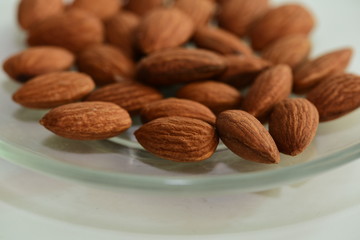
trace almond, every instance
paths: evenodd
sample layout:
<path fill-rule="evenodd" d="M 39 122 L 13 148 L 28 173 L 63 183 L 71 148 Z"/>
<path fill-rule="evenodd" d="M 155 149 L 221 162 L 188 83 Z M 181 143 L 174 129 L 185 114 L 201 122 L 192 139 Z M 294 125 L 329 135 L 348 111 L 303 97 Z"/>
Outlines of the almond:
<path fill-rule="evenodd" d="M 140 22 L 139 17 L 131 12 L 121 11 L 116 15 L 105 22 L 106 37 L 109 43 L 110 43 L 121 49 L 121 51 L 129 57 L 134 59 L 135 55 L 135 36 L 136 30 Z"/>
<path fill-rule="evenodd" d="M 360 77 L 355 75 L 349 74 L 341 74 L 341 75 L 329 78 L 324 80 L 312 90 L 308 93 L 307 98 L 310 101 L 315 105 L 319 112 L 321 122 L 332 120 L 343 116 L 360 107 Z"/>
<path fill-rule="evenodd" d="M 133 82 L 122 82 L 120 83 L 114 83 L 98 89 L 92 93 L 87 97 L 86 101 L 96 101 L 111 102 L 116 104 L 127 110 L 130 114 L 134 114 L 138 113 L 143 106 L 149 103 L 163 98 L 162 94 L 157 90 L 153 88 L 139 83 Z"/>
<path fill-rule="evenodd" d="M 194 41 L 198 47 L 208 49 L 223 54 L 231 54 L 248 55 L 252 55 L 252 51 L 250 47 L 243 41 L 236 36 L 224 30 L 218 28 L 210 27 L 205 27 L 197 29 L 194 36 Z"/>
<path fill-rule="evenodd" d="M 29 45 L 33 46 L 36 45 L 51 45 L 63 47 L 73 52 L 77 52 L 82 50 L 93 44 L 100 43 L 103 41 L 103 27 L 100 20 L 87 12 L 80 10 L 73 10 L 47 18 L 46 21 L 42 21 L 35 25 L 29 30 L 28 41 Z"/>
<path fill-rule="evenodd" d="M 212 18 L 215 13 L 216 6 L 213 1 L 205 0 L 176 0 L 174 6 L 179 9 L 185 13 L 191 18 L 193 22 L 196 27 L 201 27 L 209 23 L 210 19 Z"/>
<path fill-rule="evenodd" d="M 137 42 L 140 48 L 144 53 L 148 54 L 162 49 L 171 48 L 177 47 L 185 43 L 189 40 L 192 35 L 194 30 L 194 26 L 192 21 L 186 14 L 179 10 L 175 8 L 168 9 L 160 8 L 152 11 L 147 15 L 143 19 L 138 29 L 137 38 Z"/>
<path fill-rule="evenodd" d="M 226 83 L 236 87 L 237 88 L 242 88 L 246 86 L 252 82 L 260 73 L 270 67 L 271 63 L 265 60 L 254 55 L 244 56 L 246 55 L 226 55 L 224 58 L 227 64 L 227 70 L 220 76 L 219 80 Z"/>
<path fill-rule="evenodd" d="M 269 6 L 269 0 L 225 0 L 221 2 L 219 16 L 218 15 L 219 26 L 241 37 L 247 34 L 255 21 L 260 17 L 268 10 Z"/>
<path fill-rule="evenodd" d="M 137 75 L 138 79 L 151 84 L 160 85 L 169 85 L 178 83 L 195 81 L 209 79 L 219 76 L 223 72 L 225 71 L 226 67 L 225 63 L 222 57 L 210 51 L 197 49 L 185 49 L 180 48 L 176 49 L 167 50 L 155 53 L 141 60 L 137 68 Z"/>
<path fill-rule="evenodd" d="M 224 83 L 212 81 L 205 81 L 201 82 L 191 83 L 186 85 L 179 90 L 176 95 L 178 98 L 182 98 L 189 99 L 194 101 L 199 102 L 211 109 L 216 115 L 223 111 L 231 109 L 235 109 L 240 107 L 241 97 L 240 92 L 236 89 Z"/>
<path fill-rule="evenodd" d="M 255 23 L 251 31 L 250 35 L 252 43 L 253 48 L 257 50 L 265 48 L 269 44 L 274 41 L 282 37 L 289 35 L 299 34 L 308 35 L 314 27 L 315 23 L 314 19 L 312 15 L 305 7 L 298 4 L 287 4 L 273 9 L 269 11 Z"/>
<path fill-rule="evenodd" d="M 142 122 L 146 123 L 155 119 L 165 117 L 176 116 L 192 118 L 202 120 L 214 126 L 216 118 L 209 108 L 204 105 L 194 101 L 183 99 L 172 98 L 168 98 L 163 100 L 155 101 L 145 105 L 141 110 L 140 114 L 141 116 Z"/>
<path fill-rule="evenodd" d="M 73 103 L 61 106 L 53 109 L 44 116 L 40 121 L 43 126 L 57 135 L 67 138 L 78 140 L 100 140 L 115 137 L 131 127 L 131 118 L 127 112 L 116 104 L 103 102 L 80 102 L 78 103 Z"/>
<path fill-rule="evenodd" d="M 300 67 L 295 71 L 294 78 L 294 91 L 300 93 L 305 92 L 312 88 L 325 79 L 333 75 L 336 75 L 344 72 L 348 65 L 351 59 L 352 53 L 352 49 L 348 48 L 344 48 L 323 55 L 311 61 L 307 62 Z"/>
<path fill-rule="evenodd" d="M 14 101 L 26 107 L 42 109 L 51 108 L 70 103 L 78 101 L 88 94 L 95 88 L 95 84 L 89 76 L 80 73 L 72 72 L 56 72 L 42 75 L 32 79 L 24 84 L 19 90 L 14 93 L 13 98 Z"/>
<path fill-rule="evenodd" d="M 59 71 L 66 70 L 70 68 L 73 64 L 75 58 L 73 54 L 65 49 L 54 47 L 33 47 L 16 54 L 7 59 L 4 63 L 3 66 L 4 71 L 12 78 L 20 82 L 24 82 L 32 78 L 42 74 Z"/>
<path fill-rule="evenodd" d="M 183 117 L 174 116 L 172 117 L 159 118 L 147 123 L 139 128 L 135 133 L 135 135 L 139 143 L 148 151 L 162 158 L 179 162 L 192 162 L 205 160 L 212 156 L 215 151 L 218 144 L 218 138 L 213 126 L 201 120 Z"/>
<path fill-rule="evenodd" d="M 251 87 L 248 93 L 243 102 L 242 109 L 246 111 L 257 118 L 261 119 L 265 118 L 275 105 L 281 101 L 287 98 L 291 92 L 292 84 L 292 73 L 290 68 L 286 65 L 278 65 L 268 69 L 259 75 Z"/>
<path fill-rule="evenodd" d="M 37 23 L 42 21 L 49 17 L 62 13 L 64 10 L 64 5 L 63 0 L 52 0 L 50 5 L 48 0 L 21 0 L 18 7 L 18 21 L 20 25 L 23 29 L 28 30 L 32 26 Z"/>
<path fill-rule="evenodd" d="M 299 99 L 286 99 L 275 106 L 271 114 L 269 122 L 269 131 L 275 142 L 280 152 L 293 156 L 300 154 L 310 144 L 314 137 L 319 123 L 319 115 L 315 106 L 307 100 L 298 98 Z"/>
<path fill-rule="evenodd" d="M 306 60 L 309 54 L 311 49 L 311 45 L 310 41 L 307 36 L 303 35 L 291 35 L 280 38 L 273 42 L 265 48 L 262 52 L 262 57 L 265 59 L 270 61 L 275 64 L 286 64 L 290 66 L 290 67 L 294 69 L 301 64 Z"/>
<path fill-rule="evenodd" d="M 107 19 L 111 17 L 117 13 L 121 6 L 121 4 L 119 4 L 123 1 L 115 0 L 100 0 L 102 1 L 96 0 L 74 0 L 71 7 L 76 8 L 87 11 L 93 14 L 97 17 L 103 20 Z"/>
<path fill-rule="evenodd" d="M 164 0 L 129 0 L 126 5 L 125 8 L 132 12 L 133 12 L 138 15 L 143 16 L 155 8 L 160 7 L 164 5 Z"/>
<path fill-rule="evenodd" d="M 280 159 L 280 155 L 274 141 L 269 133 L 261 123 L 253 116 L 241 110 L 229 110 L 223 112 L 218 116 L 216 124 L 220 138 L 225 145 L 233 152 L 244 159 L 255 162 L 268 164 L 279 163 Z"/>
<path fill-rule="evenodd" d="M 94 45 L 81 52 L 78 56 L 77 61 L 77 65 L 80 71 L 88 74 L 93 77 L 97 85 L 105 85 L 111 83 L 118 82 L 131 77 L 135 74 L 134 73 L 135 64 L 128 58 L 118 49 L 110 45 L 102 45 Z"/>

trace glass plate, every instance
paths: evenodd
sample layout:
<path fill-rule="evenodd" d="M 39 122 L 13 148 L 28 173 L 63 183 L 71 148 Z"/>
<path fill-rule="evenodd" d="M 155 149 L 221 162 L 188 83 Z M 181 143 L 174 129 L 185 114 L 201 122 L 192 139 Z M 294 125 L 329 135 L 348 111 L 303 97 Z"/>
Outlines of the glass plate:
<path fill-rule="evenodd" d="M 177 163 L 157 158 L 141 149 L 132 136 L 135 126 L 120 137 L 104 141 L 74 141 L 55 136 L 38 124 L 38 120 L 47 112 L 37 110 L 25 109 L 12 102 L 11 95 L 20 86 L 1 72 L 0 77 L 0 156 L 10 161 L 47 174 L 108 186 L 155 191 L 185 192 L 226 191 L 224 190 L 251 191 L 263 190 L 298 181 L 305 179 L 352 161 L 360 157 L 360 109 L 340 119 L 330 122 L 320 124 L 317 135 L 312 143 L 305 152 L 296 157 L 282 155 L 280 164 L 271 166 L 254 163 L 243 160 L 221 146 L 211 159 L 198 163 Z M 311 1 L 299 1 L 310 7 L 316 14 L 318 21 L 318 25 L 312 37 L 314 56 L 333 49 L 344 46 L 353 46 L 355 50 L 360 50 L 360 34 L 353 29 L 353 22 L 360 22 L 360 15 L 356 14 L 360 6 L 360 2 L 355 0 L 349 0 L 328 4 L 326 0 Z M 16 1 L 4 1 L 1 11 L 0 22 L 2 34 L 0 49 L 1 63 L 7 56 L 24 48 L 24 34 L 17 28 L 14 18 Z M 360 57 L 355 56 L 350 67 L 351 72 L 360 73 L 355 69 L 360 69 Z M 273 1 L 278 4 L 288 1 Z"/>

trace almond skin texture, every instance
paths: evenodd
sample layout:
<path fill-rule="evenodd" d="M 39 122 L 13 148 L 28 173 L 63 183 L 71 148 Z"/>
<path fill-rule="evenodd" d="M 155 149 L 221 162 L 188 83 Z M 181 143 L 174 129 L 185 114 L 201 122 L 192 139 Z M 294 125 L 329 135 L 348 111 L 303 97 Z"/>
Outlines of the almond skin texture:
<path fill-rule="evenodd" d="M 139 17 L 131 12 L 121 11 L 116 15 L 105 22 L 106 37 L 109 43 L 121 49 L 121 51 L 129 57 L 134 59 L 135 55 L 135 38 L 136 30 L 140 22 Z"/>
<path fill-rule="evenodd" d="M 219 26 L 241 37 L 247 34 L 253 23 L 268 10 L 269 6 L 269 0 L 229 0 L 221 2 L 219 16 L 218 15 Z"/>
<path fill-rule="evenodd" d="M 265 48 L 269 44 L 274 41 L 282 37 L 290 35 L 299 34 L 308 35 L 314 27 L 315 23 L 314 19 L 311 13 L 304 7 L 300 5 L 296 4 L 286 4 L 268 11 L 264 16 L 257 21 L 251 31 L 250 36 L 252 41 L 252 45 L 254 49 L 259 50 Z"/>
<path fill-rule="evenodd" d="M 262 51 L 262 58 L 266 59 L 275 64 L 286 64 L 290 66 L 290 67 L 294 69 L 301 64 L 307 59 L 311 49 L 311 44 L 309 39 L 304 35 L 290 35 L 284 37 L 277 40 L 272 43 Z"/>
<path fill-rule="evenodd" d="M 199 102 L 206 106 L 210 109 L 216 114 L 226 110 L 240 108 L 241 96 L 240 92 L 236 89 L 224 83 L 212 81 L 205 81 L 201 82 L 191 83 L 186 85 L 179 90 L 176 95 L 179 98 L 183 98 L 188 99 Z"/>
<path fill-rule="evenodd" d="M 242 88 L 246 86 L 252 82 L 261 72 L 265 70 L 271 66 L 270 62 L 258 57 L 254 55 L 244 56 L 246 55 L 226 55 L 224 58 L 227 64 L 227 70 L 220 76 L 219 80 L 226 83 L 231 85 L 237 88 Z"/>
<path fill-rule="evenodd" d="M 223 143 L 233 152 L 244 159 L 260 163 L 270 164 L 279 163 L 280 159 L 280 155 L 274 141 L 269 133 L 261 123 L 253 116 L 241 110 L 229 110 L 219 114 L 216 124 L 219 136 Z"/>
<path fill-rule="evenodd" d="M 315 106 L 307 100 L 298 98 L 299 99 L 286 99 L 275 106 L 271 114 L 269 122 L 269 131 L 275 142 L 280 152 L 288 155 L 295 156 L 301 153 L 310 144 L 314 137 L 319 123 L 319 115 Z"/>
<path fill-rule="evenodd" d="M 72 5 L 72 7 L 81 9 L 89 12 L 93 14 L 97 17 L 103 20 L 107 19 L 111 17 L 117 13 L 121 6 L 121 1 L 117 0 L 100 0 L 102 1 L 96 0 L 75 0 Z"/>
<path fill-rule="evenodd" d="M 184 13 L 182 11 L 175 8 L 168 9 L 164 8 L 160 8 L 150 12 L 149 14 L 145 16 L 139 26 L 137 33 L 137 42 L 139 47 L 143 52 L 147 54 L 160 50 L 168 48 L 172 48 L 177 47 L 187 42 L 192 35 L 194 30 L 194 26 L 192 20 Z"/>
<path fill-rule="evenodd" d="M 205 0 L 176 0 L 174 4 L 175 7 L 178 8 L 189 16 L 192 20 L 196 28 L 197 27 L 201 27 L 209 23 L 209 20 L 212 18 L 215 13 L 216 6 L 213 1 Z"/>
<path fill-rule="evenodd" d="M 174 116 L 178 116 L 192 118 L 202 120 L 212 125 L 215 125 L 216 118 L 212 111 L 204 105 L 194 101 L 183 99 L 171 98 L 157 101 L 148 104 L 143 107 L 140 113 L 143 124 L 144 123 L 151 121 L 158 118 Z"/>
<path fill-rule="evenodd" d="M 89 13 L 81 10 L 72 10 L 61 14 L 47 18 L 46 21 L 42 21 L 32 27 L 29 31 L 28 40 L 27 38 L 28 44 L 32 46 L 37 45 L 51 45 L 63 47 L 74 52 L 78 52 L 93 44 L 99 43 L 103 42 L 104 37 L 103 26 L 100 20 Z"/>
<path fill-rule="evenodd" d="M 21 88 L 14 93 L 13 98 L 14 101 L 26 107 L 31 108 L 44 109 L 51 108 L 70 103 L 80 100 L 91 92 L 95 88 L 95 84 L 89 76 L 80 73 L 72 72 L 57 72 L 42 75 L 32 79 L 24 84 Z"/>
<path fill-rule="evenodd" d="M 197 29 L 194 36 L 194 41 L 198 47 L 207 49 L 212 50 L 221 54 L 231 54 L 248 55 L 252 55 L 253 53 L 250 47 L 244 42 L 235 35 L 231 34 L 231 33 L 218 28 L 210 27 L 205 27 Z"/>
<path fill-rule="evenodd" d="M 243 102 L 242 109 L 249 113 L 257 118 L 262 119 L 267 116 L 274 106 L 281 101 L 287 98 L 291 92 L 292 86 L 292 73 L 290 68 L 286 65 L 278 65 L 270 68 L 261 74 L 260 74 L 251 87 L 248 93 Z"/>
<path fill-rule="evenodd" d="M 151 102 L 159 100 L 163 98 L 162 94 L 157 90 L 153 88 L 139 83 L 133 82 L 123 82 L 119 83 L 114 83 L 98 89 L 92 93 L 87 97 L 86 101 L 96 101 L 111 102 L 116 104 L 127 110 L 130 114 L 134 114 L 138 113 L 143 106 Z"/>
<path fill-rule="evenodd" d="M 219 141 L 214 127 L 211 125 L 201 120 L 183 117 L 174 116 L 172 117 L 159 118 L 147 123 L 139 128 L 135 133 L 135 135 L 139 143 L 147 150 L 153 154 L 165 159 L 180 162 L 195 162 L 205 160 L 212 156 L 215 151 Z"/>
<path fill-rule="evenodd" d="M 134 75 L 135 64 L 118 49 L 110 45 L 94 45 L 79 53 L 77 60 L 77 65 L 80 71 L 89 74 L 95 81 L 97 85 L 105 85 L 111 83 L 122 81 L 125 79 L 130 78 Z"/>
<path fill-rule="evenodd" d="M 155 53 L 141 60 L 137 68 L 137 78 L 142 81 L 152 84 L 159 85 L 168 85 L 208 79 L 214 78 L 218 76 L 226 70 L 225 62 L 222 57 L 210 51 L 197 49 L 185 49 L 180 48 L 176 49 L 166 50 Z"/>
<path fill-rule="evenodd" d="M 69 69 L 73 64 L 75 58 L 73 54 L 65 49 L 56 47 L 52 47 L 35 47 L 29 48 L 19 53 L 12 56 L 5 61 L 3 67 L 4 71 L 12 78 L 20 82 L 24 82 L 30 79 L 39 75 L 48 73 L 53 72 L 65 70 Z"/>
<path fill-rule="evenodd" d="M 130 11 L 133 12 L 138 15 L 143 16 L 155 8 L 163 6 L 163 0 L 129 0 L 125 8 Z"/>
<path fill-rule="evenodd" d="M 57 135 L 67 138 L 78 140 L 100 140 L 115 137 L 131 127 L 132 122 L 128 113 L 116 104 L 103 102 L 81 102 L 77 103 L 73 103 L 61 106 L 53 109 L 40 120 L 40 124 Z"/>
<path fill-rule="evenodd" d="M 360 77 L 355 75 L 349 74 L 341 74 L 341 75 L 332 77 L 328 79 L 326 79 L 308 93 L 307 98 L 310 101 L 315 105 L 319 112 L 321 122 L 332 120 L 343 116 L 360 107 Z"/>
<path fill-rule="evenodd" d="M 64 11 L 64 5 L 63 0 L 52 0 L 50 4 L 48 0 L 21 0 L 18 7 L 18 20 L 19 24 L 24 30 L 28 30 L 32 26 L 37 23 L 42 21 L 49 17 L 56 15 Z"/>
<path fill-rule="evenodd" d="M 343 49 L 337 50 L 323 55 L 311 61 L 307 62 L 300 67 L 295 71 L 294 78 L 294 91 L 300 93 L 306 92 L 318 84 L 325 79 L 334 75 L 340 74 L 344 72 L 350 62 L 353 51 L 349 48 L 345 48 Z"/>

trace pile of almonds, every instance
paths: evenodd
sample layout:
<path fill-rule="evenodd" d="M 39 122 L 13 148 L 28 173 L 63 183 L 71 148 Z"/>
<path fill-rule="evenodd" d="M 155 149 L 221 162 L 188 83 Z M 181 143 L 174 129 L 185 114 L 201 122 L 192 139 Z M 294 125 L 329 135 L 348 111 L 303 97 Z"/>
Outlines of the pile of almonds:
<path fill-rule="evenodd" d="M 360 76 L 345 73 L 353 51 L 349 48 L 338 49 L 313 59 L 308 58 L 311 48 L 309 36 L 315 25 L 313 14 L 302 5 L 291 3 L 279 6 L 271 6 L 268 0 L 150 0 L 75 0 L 68 4 L 60 0 L 21 0 L 18 9 L 18 22 L 27 33 L 27 41 L 29 48 L 10 57 L 3 65 L 4 69 L 11 78 L 24 84 L 13 94 L 13 100 L 25 107 L 37 109 L 52 109 L 39 121 L 43 126 L 59 136 L 81 140 L 95 140 L 115 137 L 132 126 L 132 116 L 139 115 L 143 124 L 135 133 L 138 142 L 148 151 L 162 158 L 182 162 L 200 161 L 209 158 L 215 152 L 220 139 L 232 152 L 247 160 L 262 163 L 279 163 L 280 152 L 294 156 L 302 152 L 314 138 L 319 122 L 336 119 L 360 107 Z M 289 98 L 291 92 L 301 95 L 297 98 Z M 265 122 L 269 122 L 269 131 L 263 126 Z M 175 92 L 166 98 L 163 93 Z"/>

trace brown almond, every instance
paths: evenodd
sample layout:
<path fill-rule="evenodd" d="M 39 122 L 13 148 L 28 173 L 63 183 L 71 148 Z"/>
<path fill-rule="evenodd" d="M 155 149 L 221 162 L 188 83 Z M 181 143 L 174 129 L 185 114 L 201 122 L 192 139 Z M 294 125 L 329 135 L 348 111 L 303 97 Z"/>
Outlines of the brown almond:
<path fill-rule="evenodd" d="M 294 91 L 300 93 L 305 92 L 309 90 L 318 84 L 325 79 L 334 75 L 340 74 L 344 72 L 350 62 L 353 51 L 349 48 L 344 48 L 323 55 L 311 61 L 307 62 L 301 66 L 295 71 L 294 78 Z"/>
<path fill-rule="evenodd" d="M 172 48 L 177 47 L 185 43 L 189 40 L 192 35 L 194 30 L 194 26 L 192 20 L 184 13 L 182 11 L 175 8 L 168 9 L 164 8 L 160 8 L 152 11 L 147 15 L 143 19 L 139 26 L 137 33 L 137 41 L 138 45 L 143 52 L 147 54 L 160 50 L 168 48 Z"/>
<path fill-rule="evenodd" d="M 315 23 L 314 18 L 310 12 L 303 6 L 298 4 L 287 4 L 273 9 L 269 11 L 255 23 L 251 31 L 250 35 L 252 43 L 253 48 L 257 50 L 265 48 L 269 44 L 274 41 L 282 37 L 290 35 L 299 34 L 308 35 L 314 27 Z"/>
<path fill-rule="evenodd" d="M 226 68 L 225 62 L 222 57 L 210 51 L 198 49 L 189 49 L 180 48 L 176 49 L 170 49 L 155 53 L 141 60 L 137 68 L 137 76 L 139 80 L 152 84 L 159 85 L 169 85 L 178 83 L 187 82 L 210 79 L 219 76 Z"/>
<path fill-rule="evenodd" d="M 74 0 L 71 7 L 76 8 L 87 11 L 93 14 L 97 17 L 103 20 L 107 19 L 115 15 L 119 10 L 121 6 L 122 1 L 116 0 L 100 0 L 102 1 L 96 0 Z"/>
<path fill-rule="evenodd" d="M 125 6 L 126 9 L 138 15 L 143 16 L 147 14 L 149 12 L 156 8 L 164 6 L 164 0 L 129 0 Z"/>
<path fill-rule="evenodd" d="M 48 0 L 21 0 L 18 6 L 18 20 L 19 24 L 23 29 L 28 30 L 32 26 L 37 23 L 42 21 L 49 17 L 62 13 L 64 10 L 64 5 L 63 0 L 52 0 L 50 5 Z"/>
<path fill-rule="evenodd" d="M 257 118 L 261 119 L 266 118 L 269 113 L 276 104 L 285 99 L 290 95 L 292 87 L 292 72 L 290 68 L 286 65 L 278 65 L 268 69 L 259 75 L 251 87 L 242 104 L 242 109 L 249 113 Z"/>
<path fill-rule="evenodd" d="M 280 38 L 273 42 L 265 48 L 262 52 L 262 58 L 266 59 L 275 64 L 286 64 L 290 66 L 290 67 L 294 69 L 301 64 L 307 59 L 311 49 L 311 45 L 310 41 L 307 36 L 303 35 L 291 35 Z"/>
<path fill-rule="evenodd" d="M 212 111 L 204 105 L 194 101 L 185 99 L 169 98 L 164 100 L 155 101 L 145 105 L 141 110 L 140 114 L 143 123 L 149 122 L 155 119 L 165 117 L 176 116 L 192 118 L 202 120 L 212 125 L 215 125 L 216 118 Z"/>
<path fill-rule="evenodd" d="M 219 80 L 226 83 L 231 85 L 237 88 L 242 88 L 246 86 L 252 82 L 261 72 L 265 70 L 271 66 L 270 62 L 258 57 L 254 55 L 244 56 L 246 55 L 226 55 L 224 58 L 227 64 L 227 70 L 220 76 Z"/>
<path fill-rule="evenodd" d="M 221 1 L 219 16 L 218 15 L 219 26 L 241 37 L 242 36 L 246 35 L 249 31 L 254 22 L 260 17 L 268 10 L 269 6 L 269 0 L 228 0 L 224 1 Z"/>
<path fill-rule="evenodd" d="M 360 77 L 356 75 L 348 74 L 343 74 L 327 79 L 323 81 L 307 94 L 307 99 L 315 105 L 319 112 L 321 122 L 332 120 L 343 116 L 347 114 L 360 107 Z"/>
<path fill-rule="evenodd" d="M 319 115 L 317 109 L 312 103 L 305 99 L 296 98 L 298 99 L 286 99 L 275 106 L 271 114 L 269 122 L 269 131 L 275 142 L 280 152 L 293 156 L 300 154 L 310 144 L 314 137 L 319 123 Z"/>
<path fill-rule="evenodd" d="M 198 47 L 207 49 L 223 54 L 251 55 L 253 54 L 251 48 L 243 41 L 236 36 L 231 33 L 221 29 L 212 27 L 205 27 L 197 29 L 194 36 L 194 41 Z"/>
<path fill-rule="evenodd" d="M 87 12 L 80 10 L 72 10 L 61 14 L 47 18 L 46 21 L 42 21 L 32 27 L 29 31 L 28 40 L 28 44 L 32 46 L 37 45 L 51 45 L 63 47 L 73 52 L 77 52 L 82 50 L 93 44 L 99 43 L 103 42 L 104 37 L 103 26 L 100 20 Z"/>
<path fill-rule="evenodd" d="M 59 71 L 66 70 L 70 68 L 73 64 L 75 58 L 73 54 L 65 49 L 57 47 L 45 47 L 35 47 L 29 48 L 8 58 L 4 63 L 3 66 L 4 71 L 12 78 L 20 82 L 24 82 L 32 78 L 42 74 Z"/>
<path fill-rule="evenodd" d="M 62 105 L 78 101 L 90 93 L 95 88 L 95 84 L 90 77 L 84 74 L 73 72 L 57 72 L 42 75 L 32 79 L 24 84 L 21 88 L 14 93 L 13 98 L 14 101 L 26 107 L 31 108 L 43 109 L 56 107 Z"/>
<path fill-rule="evenodd" d="M 127 110 L 130 114 L 134 114 L 138 113 L 143 106 L 151 102 L 159 100 L 163 98 L 162 94 L 157 90 L 153 88 L 139 83 L 133 82 L 122 82 L 108 85 L 98 89 L 90 94 L 86 99 L 86 101 L 96 101 L 111 102 L 116 104 Z"/>
<path fill-rule="evenodd" d="M 229 110 L 223 112 L 218 116 L 216 124 L 219 136 L 223 143 L 233 152 L 244 159 L 260 163 L 270 164 L 279 163 L 280 159 L 280 155 L 275 143 L 268 131 L 265 128 L 255 117 L 241 110 Z"/>
<path fill-rule="evenodd" d="M 209 23 L 210 20 L 213 16 L 215 14 L 216 6 L 214 2 L 207 0 L 176 0 L 174 5 L 177 9 L 178 8 L 189 16 L 192 20 L 196 28 L 197 27 L 201 27 Z"/>
<path fill-rule="evenodd" d="M 214 127 L 211 125 L 201 120 L 183 117 L 174 116 L 172 117 L 158 118 L 141 126 L 135 133 L 135 135 L 139 143 L 147 150 L 153 154 L 165 159 L 180 162 L 195 162 L 204 160 L 210 158 L 216 150 L 219 141 Z"/>
<path fill-rule="evenodd" d="M 140 20 L 138 16 L 130 12 L 125 11 L 121 11 L 116 15 L 105 22 L 106 37 L 109 43 L 119 48 L 125 54 L 130 58 L 134 58 L 136 54 L 135 53 L 135 38 L 136 30 L 140 22 Z"/>
<path fill-rule="evenodd" d="M 57 135 L 67 138 L 78 140 L 98 140 L 105 139 L 117 136 L 131 127 L 132 122 L 128 113 L 118 105 L 106 102 L 80 102 L 78 103 L 72 103 L 55 108 L 48 112 L 40 121 L 43 126 Z"/>
<path fill-rule="evenodd" d="M 176 96 L 179 98 L 183 98 L 192 100 L 200 103 L 206 106 L 213 111 L 216 115 L 223 111 L 231 109 L 236 109 L 240 107 L 241 95 L 239 91 L 233 87 L 224 83 L 212 81 L 206 81 L 202 82 L 197 82 L 188 84 L 183 87 L 177 92 Z"/>

